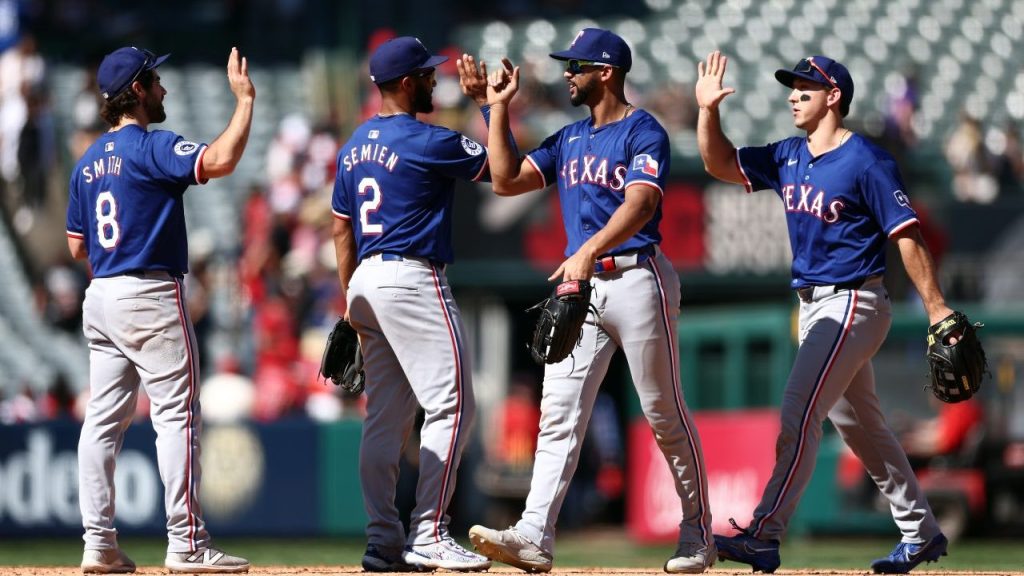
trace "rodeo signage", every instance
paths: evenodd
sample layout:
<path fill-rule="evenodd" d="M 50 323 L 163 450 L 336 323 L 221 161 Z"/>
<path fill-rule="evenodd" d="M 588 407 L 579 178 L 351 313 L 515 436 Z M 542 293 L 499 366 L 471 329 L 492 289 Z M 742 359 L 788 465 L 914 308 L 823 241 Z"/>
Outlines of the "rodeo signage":
<path fill-rule="evenodd" d="M 287 425 L 206 427 L 203 434 L 203 482 L 201 498 L 207 522 L 217 534 L 319 533 L 318 511 L 317 427 L 305 422 Z M 0 536 L 53 536 L 82 533 L 79 503 L 77 448 L 79 427 L 71 422 L 28 426 L 5 426 L 0 429 Z M 165 534 L 164 494 L 155 452 L 155 434 L 148 424 L 129 427 L 116 466 L 116 525 L 121 534 Z"/>

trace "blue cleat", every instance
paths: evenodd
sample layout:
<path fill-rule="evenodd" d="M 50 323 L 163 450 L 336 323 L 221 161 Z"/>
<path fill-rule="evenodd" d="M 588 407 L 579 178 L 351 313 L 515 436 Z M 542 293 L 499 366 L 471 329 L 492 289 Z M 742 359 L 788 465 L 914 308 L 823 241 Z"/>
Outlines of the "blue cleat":
<path fill-rule="evenodd" d="M 942 556 L 947 555 L 947 548 L 948 542 L 945 536 L 941 533 L 926 542 L 917 544 L 900 542 L 886 558 L 878 559 L 872 562 L 871 567 L 876 574 L 907 574 L 920 563 L 937 561 Z"/>
<path fill-rule="evenodd" d="M 714 535 L 714 539 L 720 560 L 729 560 L 751 565 L 754 572 L 773 573 L 781 564 L 779 549 L 780 544 L 778 540 L 761 540 L 754 537 L 746 530 L 739 528 L 735 521 L 730 519 L 734 528 L 740 531 L 738 535 L 730 537 L 718 535 Z"/>

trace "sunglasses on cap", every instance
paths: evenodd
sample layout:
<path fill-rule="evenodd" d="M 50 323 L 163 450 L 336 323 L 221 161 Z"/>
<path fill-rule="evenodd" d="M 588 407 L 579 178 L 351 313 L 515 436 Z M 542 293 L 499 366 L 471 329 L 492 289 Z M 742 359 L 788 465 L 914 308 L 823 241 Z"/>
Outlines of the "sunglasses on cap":
<path fill-rule="evenodd" d="M 126 85 L 126 88 L 131 86 L 145 70 L 147 70 L 156 58 L 156 55 L 151 51 L 147 49 L 140 49 L 133 47 L 132 48 L 142 53 L 145 58 L 142 65 L 136 73 L 132 77 Z"/>
<path fill-rule="evenodd" d="M 832 88 L 839 89 L 837 85 L 823 69 L 813 61 L 813 57 L 809 57 L 800 61 L 794 69 L 795 72 L 805 73 L 809 73 L 816 70 L 826 81 Z"/>
<path fill-rule="evenodd" d="M 581 74 L 584 67 L 601 67 L 606 66 L 615 68 L 616 66 L 599 62 L 575 59 L 566 60 L 565 69 L 568 72 L 574 75 Z"/>

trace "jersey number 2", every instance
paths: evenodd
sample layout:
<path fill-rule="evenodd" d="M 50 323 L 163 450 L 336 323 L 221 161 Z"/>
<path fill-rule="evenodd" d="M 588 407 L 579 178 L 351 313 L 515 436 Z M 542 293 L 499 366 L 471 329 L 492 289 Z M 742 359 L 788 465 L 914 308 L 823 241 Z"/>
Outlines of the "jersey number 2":
<path fill-rule="evenodd" d="M 104 248 L 109 250 L 113 248 L 118 244 L 120 233 L 119 225 L 117 219 L 117 203 L 113 194 L 109 191 L 104 191 L 98 194 L 96 201 L 95 212 L 97 223 L 97 236 L 99 244 Z"/>
<path fill-rule="evenodd" d="M 363 235 L 378 235 L 383 233 L 383 224 L 379 223 L 369 223 L 369 217 L 378 211 L 383 199 L 383 195 L 377 182 L 373 177 L 365 177 L 358 183 L 358 196 L 365 196 L 369 194 L 369 198 L 364 201 L 360 204 L 360 218 L 361 230 Z"/>

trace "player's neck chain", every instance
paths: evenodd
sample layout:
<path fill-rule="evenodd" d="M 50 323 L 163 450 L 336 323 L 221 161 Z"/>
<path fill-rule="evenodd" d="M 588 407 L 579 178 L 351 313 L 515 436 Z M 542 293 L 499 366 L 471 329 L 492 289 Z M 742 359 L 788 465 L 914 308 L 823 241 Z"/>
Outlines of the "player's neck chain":
<path fill-rule="evenodd" d="M 399 111 L 399 112 L 390 113 L 386 114 L 382 113 L 378 113 L 377 116 L 381 118 L 388 118 L 401 115 L 405 115 L 407 116 L 410 114 L 406 112 Z"/>
<path fill-rule="evenodd" d="M 620 121 L 626 119 L 631 112 L 635 109 L 634 105 L 627 103 L 627 105 Z"/>
<path fill-rule="evenodd" d="M 838 146 L 842 146 L 846 141 L 852 134 L 852 131 L 848 129 L 847 128 L 845 133 L 841 138 L 839 142 Z"/>

